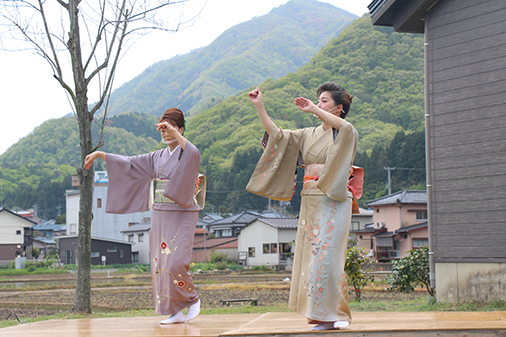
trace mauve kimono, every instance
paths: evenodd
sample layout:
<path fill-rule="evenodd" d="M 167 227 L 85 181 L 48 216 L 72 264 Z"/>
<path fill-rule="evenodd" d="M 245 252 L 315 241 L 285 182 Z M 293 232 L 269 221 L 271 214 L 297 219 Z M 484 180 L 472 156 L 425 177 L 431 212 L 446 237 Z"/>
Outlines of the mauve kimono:
<path fill-rule="evenodd" d="M 290 309 L 307 317 L 310 323 L 345 321 L 351 322 L 351 314 L 348 304 L 348 288 L 344 268 L 352 210 L 352 195 L 347 186 L 349 171 L 354 159 L 359 134 L 350 123 L 342 119 L 342 125 L 336 137 L 332 128 L 325 131 L 322 126 L 291 131 L 273 128 L 270 134 L 266 148 L 247 186 L 247 191 L 276 200 L 290 200 L 293 194 L 293 182 L 294 172 L 300 154 L 305 166 L 307 180 L 301 193 L 301 202 L 295 251 L 289 302 Z"/>
<path fill-rule="evenodd" d="M 198 178 L 201 154 L 195 146 L 188 141 L 184 151 L 178 146 L 171 155 L 168 148 L 141 155 L 130 157 L 112 154 L 107 154 L 106 160 L 109 179 L 106 212 L 119 214 L 148 211 L 152 207 L 150 239 L 150 253 L 153 294 L 156 313 L 164 315 L 172 315 L 197 302 L 198 298 L 189 270 L 191 260 L 195 229 L 198 218 L 198 212 L 204 204 L 198 205 L 197 198 L 203 203 L 205 196 L 205 177 Z M 154 179 L 163 180 L 164 189 L 155 194 L 153 190 Z"/>

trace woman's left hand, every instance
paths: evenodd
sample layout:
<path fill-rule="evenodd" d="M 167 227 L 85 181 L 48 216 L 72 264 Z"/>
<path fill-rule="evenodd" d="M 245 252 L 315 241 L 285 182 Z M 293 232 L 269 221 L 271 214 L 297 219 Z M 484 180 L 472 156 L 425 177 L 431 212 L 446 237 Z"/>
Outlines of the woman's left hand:
<path fill-rule="evenodd" d="M 166 121 L 163 121 L 163 122 L 155 124 L 156 128 L 157 126 L 157 131 L 159 131 L 164 130 L 164 131 L 169 133 L 173 136 L 175 136 L 175 133 L 178 133 L 178 130 L 177 130 L 170 124 Z"/>
<path fill-rule="evenodd" d="M 298 107 L 301 110 L 308 113 L 315 113 L 314 110 L 316 107 L 316 105 L 311 101 L 310 100 L 303 97 L 298 97 L 295 99 L 295 103 Z"/>

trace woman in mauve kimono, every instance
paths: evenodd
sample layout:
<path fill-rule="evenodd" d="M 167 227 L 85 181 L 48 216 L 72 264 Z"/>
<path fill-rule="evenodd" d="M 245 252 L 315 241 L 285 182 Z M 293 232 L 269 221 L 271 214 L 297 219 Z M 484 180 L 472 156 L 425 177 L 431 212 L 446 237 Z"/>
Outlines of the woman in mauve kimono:
<path fill-rule="evenodd" d="M 85 158 L 85 168 L 89 169 L 96 158 L 106 160 L 109 179 L 106 212 L 120 214 L 148 211 L 152 207 L 150 247 L 151 270 L 155 308 L 158 314 L 171 316 L 159 322 L 162 324 L 183 323 L 185 319 L 182 309 L 188 308 L 186 319 L 191 320 L 200 313 L 200 302 L 189 271 L 190 266 L 196 225 L 199 211 L 203 205 L 205 197 L 205 177 L 199 175 L 201 152 L 182 135 L 184 131 L 184 116 L 180 109 L 172 108 L 164 112 L 156 127 L 161 133 L 162 141 L 167 144 L 167 148 L 141 155 L 129 157 L 96 151 Z"/>
<path fill-rule="evenodd" d="M 320 126 L 294 130 L 284 130 L 276 126 L 269 117 L 263 104 L 261 91 L 257 88 L 248 94 L 256 108 L 268 137 L 266 148 L 247 186 L 247 191 L 275 200 L 290 200 L 294 190 L 294 172 L 297 164 L 305 166 L 305 173 L 294 258 L 289 303 L 290 309 L 307 317 L 309 324 L 317 324 L 311 330 L 326 330 L 347 327 L 351 322 L 351 314 L 348 304 L 348 288 L 344 268 L 352 210 L 352 194 L 347 186 L 350 175 L 358 141 L 358 133 L 352 125 L 344 120 L 349 111 L 352 98 L 344 89 L 335 83 L 329 82 L 321 85 L 317 92 L 320 101 L 315 106 L 309 99 L 299 97 L 294 100 L 300 110 L 313 114 L 323 122 Z"/>

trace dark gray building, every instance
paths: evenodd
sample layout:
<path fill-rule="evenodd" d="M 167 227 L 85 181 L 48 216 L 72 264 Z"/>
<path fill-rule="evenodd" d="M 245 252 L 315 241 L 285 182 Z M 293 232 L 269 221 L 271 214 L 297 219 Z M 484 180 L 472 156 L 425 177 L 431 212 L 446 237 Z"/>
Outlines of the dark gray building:
<path fill-rule="evenodd" d="M 128 264 L 132 263 L 132 243 L 130 242 L 109 239 L 93 237 L 91 239 L 91 265 L 99 265 L 103 264 L 103 257 L 105 257 L 105 265 L 120 264 Z M 78 264 L 77 258 L 78 244 L 78 235 L 70 235 L 57 237 L 59 244 L 59 252 L 62 263 L 67 264 Z"/>
<path fill-rule="evenodd" d="M 506 300 L 506 93 L 506 1 L 490 0 L 374 0 L 369 6 L 373 25 L 392 26 L 396 31 L 425 34 L 425 97 L 427 160 L 427 179 L 429 230 L 429 243 L 432 253 L 432 277 L 435 281 L 438 301 L 459 302 L 470 300 L 494 301 L 499 299 Z"/>

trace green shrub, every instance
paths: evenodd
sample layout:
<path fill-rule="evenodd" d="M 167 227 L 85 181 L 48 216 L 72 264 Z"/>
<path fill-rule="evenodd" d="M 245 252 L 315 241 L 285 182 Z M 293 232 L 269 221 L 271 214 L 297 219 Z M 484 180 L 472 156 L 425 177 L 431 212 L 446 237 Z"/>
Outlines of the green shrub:
<path fill-rule="evenodd" d="M 211 251 L 211 262 L 214 263 L 224 262 L 228 262 L 228 257 L 226 254 L 222 253 L 217 253 L 213 251 L 212 253 Z"/>
<path fill-rule="evenodd" d="M 430 296 L 434 296 L 434 289 L 430 288 L 429 269 L 429 259 L 428 248 L 425 247 L 420 249 L 412 249 L 402 258 L 393 262 L 392 265 L 392 272 L 387 279 L 387 281 L 390 285 L 389 290 L 398 290 L 402 292 L 409 292 L 414 291 L 414 287 L 419 285 L 426 288 L 427 291 Z"/>
<path fill-rule="evenodd" d="M 355 295 L 354 301 L 361 301 L 361 295 L 362 291 L 368 282 L 374 281 L 374 277 L 370 274 L 366 273 L 369 268 L 371 260 L 367 255 L 367 253 L 364 248 L 360 249 L 357 247 L 352 247 L 347 250 L 345 265 L 345 270 L 349 287 L 349 292 L 351 296 L 352 291 Z"/>
<path fill-rule="evenodd" d="M 223 261 L 216 263 L 216 269 L 220 270 L 224 270 L 228 268 L 228 263 L 226 261 Z"/>

